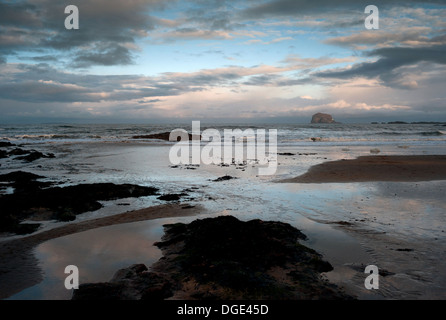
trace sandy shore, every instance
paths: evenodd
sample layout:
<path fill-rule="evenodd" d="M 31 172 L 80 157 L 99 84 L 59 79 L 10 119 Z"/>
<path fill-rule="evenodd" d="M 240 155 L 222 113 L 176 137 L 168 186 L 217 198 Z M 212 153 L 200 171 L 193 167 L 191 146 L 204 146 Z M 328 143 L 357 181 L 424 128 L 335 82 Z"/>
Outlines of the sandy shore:
<path fill-rule="evenodd" d="M 342 160 L 327 162 L 314 166 L 306 173 L 298 177 L 279 181 L 287 183 L 333 183 L 356 182 L 382 181 L 409 182 L 441 180 L 446 180 L 446 156 L 426 155 L 419 155 L 415 156 L 365 156 L 350 160 Z"/>
<path fill-rule="evenodd" d="M 0 262 L 0 281 L 1 285 L 0 294 L 0 299 L 4 299 L 22 290 L 38 283 L 42 280 L 41 270 L 38 265 L 38 262 L 33 253 L 34 248 L 45 241 L 97 228 L 127 223 L 165 218 L 174 217 L 180 217 L 196 215 L 202 211 L 202 206 L 191 207 L 186 204 L 170 204 L 168 205 L 162 205 L 115 215 L 107 217 L 84 221 L 77 223 L 72 223 L 59 227 L 17 239 L 0 242 L 0 255 L 2 258 Z"/>

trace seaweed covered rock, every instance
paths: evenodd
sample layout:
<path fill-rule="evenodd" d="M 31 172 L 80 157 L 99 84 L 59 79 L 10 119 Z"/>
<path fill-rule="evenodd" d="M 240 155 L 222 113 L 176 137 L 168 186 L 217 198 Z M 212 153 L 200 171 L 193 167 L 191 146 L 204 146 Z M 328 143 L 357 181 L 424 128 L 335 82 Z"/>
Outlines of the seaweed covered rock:
<path fill-rule="evenodd" d="M 10 147 L 14 146 L 12 143 L 4 141 L 0 141 L 0 148 L 6 147 Z"/>
<path fill-rule="evenodd" d="M 162 132 L 164 133 L 160 133 L 145 135 L 137 135 L 132 137 L 132 139 L 145 139 L 156 140 L 175 141 L 180 141 L 180 138 L 174 139 L 175 140 L 170 140 L 170 132 Z M 188 136 L 189 136 L 189 140 L 193 140 L 194 137 L 195 136 L 189 133 Z M 201 140 L 201 135 L 199 136 L 196 137 Z"/>
<path fill-rule="evenodd" d="M 321 255 L 298 242 L 307 238 L 300 231 L 288 224 L 280 222 L 269 222 L 258 220 L 243 222 L 231 216 L 219 217 L 193 221 L 189 224 L 179 223 L 165 226 L 165 234 L 161 242 L 155 243 L 163 252 L 164 256 L 152 266 L 151 271 L 131 272 L 127 269 L 120 270 L 111 282 L 106 284 L 92 284 L 81 286 L 74 294 L 73 299 L 103 299 L 109 297 L 106 287 L 117 283 L 116 278 L 123 280 L 122 274 L 126 274 L 127 282 L 119 281 L 121 292 L 133 292 L 124 294 L 118 298 L 125 299 L 131 297 L 138 299 L 148 298 L 159 299 L 171 298 L 178 299 L 353 299 L 338 288 L 323 279 L 321 273 L 332 270 L 332 266 L 322 259 Z"/>
<path fill-rule="evenodd" d="M 0 206 L 2 209 L 0 216 L 0 231 L 22 233 L 27 230 L 33 231 L 28 228 L 24 228 L 19 224 L 25 219 L 33 216 L 39 220 L 47 220 L 70 221 L 75 220 L 76 215 L 86 212 L 100 209 L 103 205 L 98 201 L 114 200 L 123 198 L 149 196 L 157 194 L 158 190 L 157 188 L 126 184 L 120 185 L 109 183 L 85 184 L 63 187 L 49 187 L 52 183 L 39 181 L 42 177 L 31 173 L 18 171 L 0 176 L 0 181 L 8 181 L 10 186 L 14 188 L 14 193 L 4 195 L 0 197 Z"/>
<path fill-rule="evenodd" d="M 172 295 L 170 285 L 167 281 L 153 273 L 149 272 L 146 266 L 142 264 L 137 264 L 117 271 L 109 283 L 102 283 L 82 284 L 78 290 L 75 290 L 72 299 L 75 300 L 160 300 L 168 297 Z"/>

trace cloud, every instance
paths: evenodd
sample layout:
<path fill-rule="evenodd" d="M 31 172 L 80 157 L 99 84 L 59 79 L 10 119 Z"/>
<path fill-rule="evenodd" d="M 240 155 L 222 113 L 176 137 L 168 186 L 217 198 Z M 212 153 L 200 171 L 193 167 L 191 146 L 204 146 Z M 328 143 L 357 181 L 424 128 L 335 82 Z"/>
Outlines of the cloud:
<path fill-rule="evenodd" d="M 69 3 L 79 7 L 79 14 L 80 26 L 79 30 L 66 30 L 63 23 L 67 15 L 64 12 L 64 7 L 68 4 L 49 0 L 27 0 L 0 4 L 0 54 L 7 55 L 14 55 L 23 52 L 43 52 L 47 55 L 54 50 L 67 53 L 66 58 L 72 60 L 68 63 L 73 67 L 87 67 L 93 65 L 125 65 L 133 62 L 128 43 L 135 43 L 137 39 L 147 36 L 147 32 L 154 29 L 157 24 L 167 25 L 167 20 L 152 18 L 149 13 L 152 10 L 161 9 L 172 1 L 152 0 L 136 0 L 124 2 L 119 0 L 77 0 Z"/>
<path fill-rule="evenodd" d="M 38 16 L 38 8 L 36 5 L 22 1 L 16 2 L 0 2 L 0 19 L 2 26 L 12 26 L 21 25 L 24 27 L 33 28 L 42 26 L 41 21 Z"/>
<path fill-rule="evenodd" d="M 362 4 L 355 0 L 340 0 L 336 1 L 328 0 L 313 1 L 301 0 L 272 0 L 259 3 L 256 2 L 248 8 L 244 9 L 241 13 L 243 17 L 251 19 L 291 16 L 303 16 L 309 14 L 321 13 L 321 8 L 324 8 L 323 13 L 346 10 L 346 8 L 356 10 L 362 10 L 370 3 L 364 3 Z M 398 0 L 374 0 L 373 4 L 380 7 L 386 7 L 386 8 L 397 5 L 404 6 L 409 4 L 422 3 L 442 4 L 445 2 L 441 0 L 419 1 L 421 0 L 408 0 L 404 1 Z"/>
<path fill-rule="evenodd" d="M 129 75 L 125 76 L 87 75 L 63 72 L 53 68 L 46 64 L 33 65 L 19 64 L 12 68 L 7 65 L 0 65 L 0 96 L 4 99 L 34 103 L 51 102 L 63 102 L 67 103 L 113 101 L 122 101 L 146 98 L 177 95 L 189 91 L 198 90 L 182 83 L 164 84 L 156 78 Z"/>
<path fill-rule="evenodd" d="M 155 98 L 181 95 L 190 92 L 202 92 L 215 87 L 240 87 L 244 81 L 246 85 L 266 85 L 267 82 L 274 86 L 288 86 L 293 79 L 281 75 L 296 68 L 292 66 L 279 67 L 266 65 L 261 65 L 249 67 L 243 67 L 233 66 L 224 68 L 204 69 L 196 72 L 184 73 L 179 72 L 162 74 L 158 76 L 118 75 L 87 75 L 67 72 L 63 72 L 45 63 L 35 65 L 20 64 L 8 65 L 0 65 L 0 96 L 5 99 L 35 103 L 48 102 L 67 102 L 65 103 L 137 100 L 148 98 Z M 85 55 L 86 58 L 93 59 L 94 56 Z"/>
<path fill-rule="evenodd" d="M 25 81 L 19 84 L 4 84 L 0 85 L 0 92 L 3 99 L 7 99 L 21 101 L 36 103 L 47 102 L 85 101 L 94 101 L 94 99 L 88 96 L 92 93 L 88 89 L 69 84 L 64 84 L 39 80 L 41 81 Z"/>
<path fill-rule="evenodd" d="M 290 66 L 292 66 L 297 69 L 314 69 L 319 67 L 332 65 L 336 64 L 340 64 L 357 61 L 357 57 L 351 57 L 337 58 L 322 56 L 324 57 L 312 58 L 304 58 L 298 55 L 293 54 L 289 55 L 284 59 L 281 62 Z"/>
<path fill-rule="evenodd" d="M 155 37 L 162 42 L 169 42 L 179 40 L 194 40 L 199 39 L 203 40 L 218 39 L 233 39 L 233 36 L 229 33 L 225 31 L 217 30 L 205 30 L 197 28 L 180 28 L 175 30 L 157 34 Z"/>
<path fill-rule="evenodd" d="M 411 27 L 407 28 L 402 28 L 402 30 L 394 31 L 380 31 L 374 32 L 364 31 L 346 36 L 342 36 L 328 39 L 323 43 L 347 47 L 355 49 L 360 45 L 370 45 L 382 47 L 389 47 L 398 45 L 411 46 L 416 46 L 437 45 L 446 44 L 446 39 L 443 37 L 438 37 L 431 39 L 428 36 L 432 30 L 430 27 Z"/>
<path fill-rule="evenodd" d="M 383 48 L 372 50 L 365 54 L 369 57 L 380 57 L 375 62 L 365 62 L 354 65 L 352 67 L 341 70 L 332 70 L 315 73 L 314 76 L 318 77 L 327 78 L 350 79 L 358 77 L 373 78 L 378 77 L 387 85 L 404 88 L 412 88 L 417 86 L 411 80 L 404 85 L 404 78 L 402 70 L 408 71 L 408 69 L 401 69 L 401 68 L 415 65 L 419 63 L 425 62 L 442 65 L 446 64 L 446 45 L 422 47 L 409 48 L 411 47 L 397 47 Z"/>
<path fill-rule="evenodd" d="M 86 68 L 95 65 L 111 66 L 116 64 L 121 65 L 128 65 L 133 63 L 132 55 L 129 49 L 119 45 L 101 45 L 95 47 L 94 51 L 90 50 L 85 53 L 80 53 L 76 55 L 73 62 L 71 66 L 75 68 Z"/>

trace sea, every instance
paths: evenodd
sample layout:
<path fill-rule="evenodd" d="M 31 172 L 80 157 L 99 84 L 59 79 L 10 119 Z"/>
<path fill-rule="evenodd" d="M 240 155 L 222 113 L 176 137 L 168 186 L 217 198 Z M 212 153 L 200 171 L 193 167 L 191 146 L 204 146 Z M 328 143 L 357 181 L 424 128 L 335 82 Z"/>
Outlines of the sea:
<path fill-rule="evenodd" d="M 306 146 L 313 145 L 311 138 L 321 138 L 318 144 L 326 146 L 373 146 L 398 144 L 423 145 L 443 145 L 446 141 L 446 124 L 441 123 L 401 124 L 396 123 L 386 124 L 294 124 L 286 125 L 266 124 L 258 125 L 246 124 L 237 125 L 221 124 L 208 124 L 200 126 L 202 130 L 213 128 L 222 132 L 226 129 L 257 130 L 261 129 L 270 130 L 274 129 L 278 130 L 278 145 L 283 146 Z M 133 141 L 132 137 L 172 131 L 176 129 L 191 131 L 191 123 L 186 124 L 145 125 L 111 124 L 90 124 L 86 125 L 60 124 L 16 125 L 0 125 L 0 141 L 8 141 L 26 144 L 104 142 L 116 142 Z"/>
<path fill-rule="evenodd" d="M 165 224 L 231 214 L 242 220 L 259 219 L 286 222 L 301 230 L 308 238 L 304 244 L 318 251 L 334 266 L 334 270 L 323 276 L 361 299 L 446 299 L 446 201 L 446 181 L 337 183 L 315 184 L 277 183 L 281 180 L 301 175 L 313 166 L 324 162 L 370 155 L 446 155 L 446 123 L 304 124 L 225 124 L 201 123 L 200 130 L 215 129 L 222 133 L 229 129 L 277 131 L 277 171 L 271 175 L 259 175 L 259 164 L 234 163 L 230 165 L 208 164 L 192 165 L 171 163 L 169 154 L 176 142 L 148 139 L 142 136 L 182 129 L 191 132 L 193 123 L 156 125 L 150 124 L 60 124 L 0 125 L 0 141 L 9 142 L 24 150 L 34 150 L 55 156 L 27 162 L 12 157 L 0 159 L 0 175 L 19 170 L 39 174 L 60 187 L 85 183 L 126 183 L 158 187 L 161 193 L 187 193 L 181 201 L 188 205 L 204 207 L 204 211 L 196 216 L 159 219 L 100 228 L 69 235 L 44 242 L 34 249 L 33 254 L 41 273 L 42 281 L 8 295 L 9 300 L 68 300 L 73 292 L 64 288 L 65 266 L 76 265 L 79 269 L 81 283 L 109 281 L 117 270 L 140 262 L 149 267 L 163 255 L 153 244 L 161 239 Z M 154 196 L 102 202 L 104 208 L 77 216 L 75 222 L 89 220 L 167 203 Z M 391 276 L 382 277 L 379 290 L 369 290 L 364 287 L 364 267 L 373 264 Z M 44 232 L 68 222 L 43 221 L 38 232 Z M 0 241 L 7 241 L 25 236 L 2 234 Z M 0 195 L 14 192 L 13 188 L 3 188 L 0 184 Z M 236 179 L 216 182 L 216 178 L 230 176 Z"/>

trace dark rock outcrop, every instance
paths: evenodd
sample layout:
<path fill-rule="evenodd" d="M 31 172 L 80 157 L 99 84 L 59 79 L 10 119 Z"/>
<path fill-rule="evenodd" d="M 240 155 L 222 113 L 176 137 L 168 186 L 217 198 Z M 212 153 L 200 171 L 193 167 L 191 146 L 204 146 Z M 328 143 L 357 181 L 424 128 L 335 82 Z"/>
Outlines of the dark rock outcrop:
<path fill-rule="evenodd" d="M 228 181 L 228 180 L 237 179 L 237 178 L 227 175 L 220 177 L 213 180 L 211 181 L 215 182 Z"/>
<path fill-rule="evenodd" d="M 132 137 L 132 139 L 150 139 L 161 140 L 170 141 L 170 132 L 163 132 L 165 133 L 161 133 L 146 135 L 137 135 Z M 193 139 L 193 135 L 192 134 L 188 134 L 189 136 L 189 140 L 191 140 Z M 176 139 L 178 140 L 172 140 L 175 141 L 180 141 L 180 138 Z M 200 138 L 201 141 L 201 135 L 199 138 Z"/>
<path fill-rule="evenodd" d="M 19 148 L 15 148 L 9 151 L 4 150 L 0 150 L 0 158 L 6 158 L 15 156 L 14 160 L 23 160 L 27 162 L 32 162 L 39 159 L 44 158 L 55 158 L 55 155 L 51 153 L 45 154 L 35 150 L 27 150 Z M 0 147 L 8 147 L 15 146 L 8 142 L 0 142 Z"/>
<path fill-rule="evenodd" d="M 72 300 L 161 300 L 172 296 L 171 285 L 169 282 L 154 273 L 148 271 L 147 267 L 142 264 L 136 264 L 124 269 L 119 270 L 114 276 L 111 281 L 107 283 L 87 284 L 82 284 L 79 289 L 74 291 Z"/>
<path fill-rule="evenodd" d="M 46 182 L 38 181 L 38 179 L 43 179 L 44 177 L 32 173 L 20 171 L 14 171 L 16 172 L 11 172 L 7 174 L 0 175 L 0 182 L 5 182 L 4 186 L 9 186 L 14 188 L 15 192 L 25 192 L 29 190 L 35 190 L 40 189 L 51 186 L 53 184 L 50 182 Z"/>
<path fill-rule="evenodd" d="M 332 270 L 332 266 L 316 252 L 297 242 L 306 238 L 300 231 L 286 223 L 257 220 L 243 222 L 231 216 L 220 217 L 194 221 L 189 224 L 179 223 L 165 226 L 165 234 L 161 242 L 155 244 L 163 251 L 164 256 L 148 270 L 144 265 L 135 265 L 117 272 L 110 283 L 84 284 L 74 291 L 73 300 L 104 299 L 223 299 L 251 300 L 256 299 L 352 299 L 337 287 L 322 279 L 320 273 Z"/>
<path fill-rule="evenodd" d="M 4 141 L 0 141 L 0 147 L 8 147 L 15 146 L 9 142 Z"/>
<path fill-rule="evenodd" d="M 31 152 L 20 148 L 15 148 L 7 153 L 9 154 L 7 155 L 11 156 L 22 155 L 26 155 L 30 153 Z"/>
<path fill-rule="evenodd" d="M 313 116 L 311 122 L 313 124 L 325 124 L 336 123 L 332 116 L 328 114 L 322 113 L 318 113 L 314 115 Z"/>
<path fill-rule="evenodd" d="M 187 195 L 183 193 L 179 194 L 167 194 L 160 196 L 157 198 L 158 200 L 167 201 L 179 201 L 181 198 L 182 197 Z"/>
<path fill-rule="evenodd" d="M 32 162 L 41 158 L 55 158 L 55 155 L 51 153 L 47 154 L 44 154 L 40 152 L 36 151 L 30 151 L 26 156 L 22 156 L 15 158 L 18 160 L 23 160 L 27 162 Z"/>
<path fill-rule="evenodd" d="M 157 194 L 158 190 L 157 188 L 126 184 L 120 185 L 109 183 L 85 184 L 63 187 L 49 187 L 52 183 L 37 181 L 42 177 L 31 173 L 19 171 L 0 176 L 0 181 L 8 181 L 10 186 L 14 188 L 14 193 L 4 195 L 0 197 L 0 208 L 2 208 L 0 216 L 0 231 L 20 233 L 31 229 L 24 229 L 20 222 L 30 217 L 35 217 L 41 220 L 71 221 L 76 219 L 76 215 L 86 212 L 100 209 L 103 205 L 98 201 L 114 200 L 123 198 L 149 196 Z"/>

